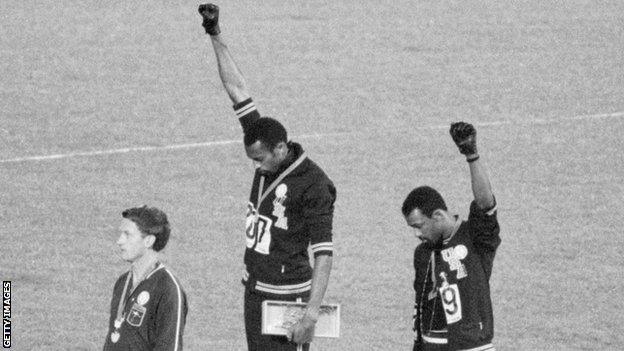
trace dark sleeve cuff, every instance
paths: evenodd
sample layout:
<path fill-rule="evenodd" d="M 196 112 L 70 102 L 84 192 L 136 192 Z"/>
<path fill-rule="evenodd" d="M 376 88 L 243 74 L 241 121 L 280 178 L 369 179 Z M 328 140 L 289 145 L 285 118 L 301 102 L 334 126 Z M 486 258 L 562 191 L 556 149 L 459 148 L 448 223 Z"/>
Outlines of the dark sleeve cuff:
<path fill-rule="evenodd" d="M 324 242 L 316 243 L 311 245 L 311 250 L 315 258 L 318 256 L 323 255 L 333 256 L 333 243 L 330 241 L 326 241 Z"/>
<path fill-rule="evenodd" d="M 490 216 L 494 214 L 497 210 L 497 202 L 495 196 L 494 198 L 494 203 L 490 208 L 482 209 L 477 205 L 476 201 L 472 201 L 470 208 L 470 216 Z"/>
<path fill-rule="evenodd" d="M 318 251 L 313 253 L 315 259 L 316 258 L 320 256 L 328 256 L 333 257 L 333 251 Z"/>
<path fill-rule="evenodd" d="M 249 98 L 244 101 L 234 104 L 233 107 L 245 134 L 249 129 L 249 128 L 261 117 L 252 99 Z"/>
<path fill-rule="evenodd" d="M 251 103 L 253 103 L 252 98 L 249 98 L 241 102 L 236 103 L 233 105 L 233 109 L 236 111 L 245 106 Z"/>

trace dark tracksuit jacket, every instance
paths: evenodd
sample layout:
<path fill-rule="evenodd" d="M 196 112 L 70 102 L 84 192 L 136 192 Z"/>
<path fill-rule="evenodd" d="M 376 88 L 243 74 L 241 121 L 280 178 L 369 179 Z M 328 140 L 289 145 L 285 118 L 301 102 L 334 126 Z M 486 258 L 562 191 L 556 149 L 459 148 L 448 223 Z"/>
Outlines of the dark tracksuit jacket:
<path fill-rule="evenodd" d="M 332 182 L 319 166 L 309 159 L 299 143 L 289 142 L 290 151 L 287 161 L 275 174 L 264 175 L 257 171 L 254 176 L 248 206 L 246 225 L 246 238 L 247 246 L 244 259 L 245 267 L 243 282 L 250 291 L 270 297 L 284 298 L 308 295 L 311 288 L 312 269 L 309 262 L 308 246 L 314 256 L 333 254 L 332 227 L 334 204 L 336 197 L 336 190 Z M 246 132 L 260 116 L 252 100 L 248 99 L 234 107 L 244 132 Z"/>
<path fill-rule="evenodd" d="M 182 338 L 188 309 L 186 295 L 177 279 L 161 262 L 155 268 L 132 292 L 129 285 L 124 297 L 122 295 L 127 279 L 131 280 L 130 271 L 120 276 L 114 287 L 108 331 L 103 351 L 119 351 L 123 350 L 142 351 L 178 351 L 182 350 Z M 122 315 L 123 321 L 118 329 L 115 325 L 119 304 L 121 298 L 125 299 L 125 304 Z M 117 338 L 112 334 L 118 334 Z"/>
<path fill-rule="evenodd" d="M 422 350 L 427 342 L 440 344 L 445 342 L 448 350 L 490 349 L 493 336 L 493 316 L 489 283 L 496 250 L 501 240 L 499 234 L 500 230 L 496 214 L 496 207 L 481 211 L 473 200 L 470 209 L 468 221 L 459 221 L 452 236 L 437 245 L 423 243 L 416 248 L 414 254 L 415 279 L 414 288 L 416 293 L 414 322 L 415 340 L 414 350 Z"/>

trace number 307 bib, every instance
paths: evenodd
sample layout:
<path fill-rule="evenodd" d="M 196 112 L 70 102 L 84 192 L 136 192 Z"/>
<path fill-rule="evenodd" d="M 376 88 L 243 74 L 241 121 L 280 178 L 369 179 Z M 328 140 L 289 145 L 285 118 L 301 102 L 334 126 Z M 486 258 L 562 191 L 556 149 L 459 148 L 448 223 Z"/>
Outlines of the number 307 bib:
<path fill-rule="evenodd" d="M 443 309 L 445 313 L 447 324 L 452 324 L 457 322 L 462 319 L 462 313 L 461 300 L 457 284 L 444 284 L 439 290 L 442 302 Z"/>
<path fill-rule="evenodd" d="M 258 214 L 256 209 L 254 208 L 253 204 L 249 203 L 246 220 L 246 244 L 247 248 L 252 249 L 261 254 L 268 255 L 269 253 L 271 242 L 271 229 L 273 225 L 273 221 L 268 217 Z"/>

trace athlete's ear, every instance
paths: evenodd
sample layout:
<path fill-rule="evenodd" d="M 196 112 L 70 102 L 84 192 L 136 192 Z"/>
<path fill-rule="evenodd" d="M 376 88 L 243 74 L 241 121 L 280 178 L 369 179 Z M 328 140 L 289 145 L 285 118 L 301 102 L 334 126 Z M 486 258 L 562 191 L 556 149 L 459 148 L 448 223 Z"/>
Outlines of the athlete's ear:
<path fill-rule="evenodd" d="M 154 235 L 146 235 L 148 236 L 144 237 L 143 241 L 146 248 L 152 248 L 154 243 L 156 239 Z"/>
<path fill-rule="evenodd" d="M 283 158 L 285 158 L 288 152 L 287 142 L 280 141 L 275 147 L 273 151 L 276 154 Z"/>
<path fill-rule="evenodd" d="M 446 216 L 446 212 L 441 209 L 437 209 L 432 212 L 431 218 L 435 221 L 439 222 L 445 220 Z"/>

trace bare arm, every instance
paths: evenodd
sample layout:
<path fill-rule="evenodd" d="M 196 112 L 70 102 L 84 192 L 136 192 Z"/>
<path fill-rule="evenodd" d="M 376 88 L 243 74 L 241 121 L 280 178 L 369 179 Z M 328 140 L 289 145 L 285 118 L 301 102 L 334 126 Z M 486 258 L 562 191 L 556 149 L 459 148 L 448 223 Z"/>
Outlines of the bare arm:
<path fill-rule="evenodd" d="M 217 59 L 219 75 L 226 91 L 234 104 L 240 103 L 250 98 L 244 77 L 233 60 L 228 48 L 220 34 L 212 35 L 210 37 L 214 50 Z"/>
<path fill-rule="evenodd" d="M 203 20 L 202 25 L 209 36 L 217 59 L 219 75 L 226 91 L 235 105 L 240 103 L 246 100 L 250 97 L 247 91 L 246 83 L 242 74 L 236 65 L 220 33 L 219 18 L 219 7 L 211 3 L 199 5 L 198 10 Z"/>
<path fill-rule="evenodd" d="M 318 255 L 314 261 L 314 267 L 312 280 L 311 293 L 306 313 L 309 317 L 316 321 L 318 318 L 319 309 L 328 285 L 329 278 L 333 260 L 332 256 L 326 255 Z"/>
<path fill-rule="evenodd" d="M 310 298 L 308 302 L 306 311 L 302 319 L 294 326 L 290 335 L 289 335 L 295 343 L 301 344 L 310 342 L 314 334 L 314 328 L 319 316 L 319 311 L 328 283 L 333 260 L 331 255 L 320 255 L 315 258 Z"/>
<path fill-rule="evenodd" d="M 481 160 L 477 151 L 476 138 L 476 131 L 473 125 L 463 122 L 458 122 L 451 125 L 450 133 L 460 152 L 465 155 L 469 165 L 471 177 L 471 181 L 472 189 L 475 201 L 478 207 L 482 209 L 490 209 L 495 206 L 495 202 L 488 176 L 484 165 Z"/>
<path fill-rule="evenodd" d="M 479 158 L 469 163 L 471 178 L 471 184 L 474 198 L 479 208 L 483 210 L 490 209 L 495 206 L 494 198 L 486 168 L 482 161 Z"/>

